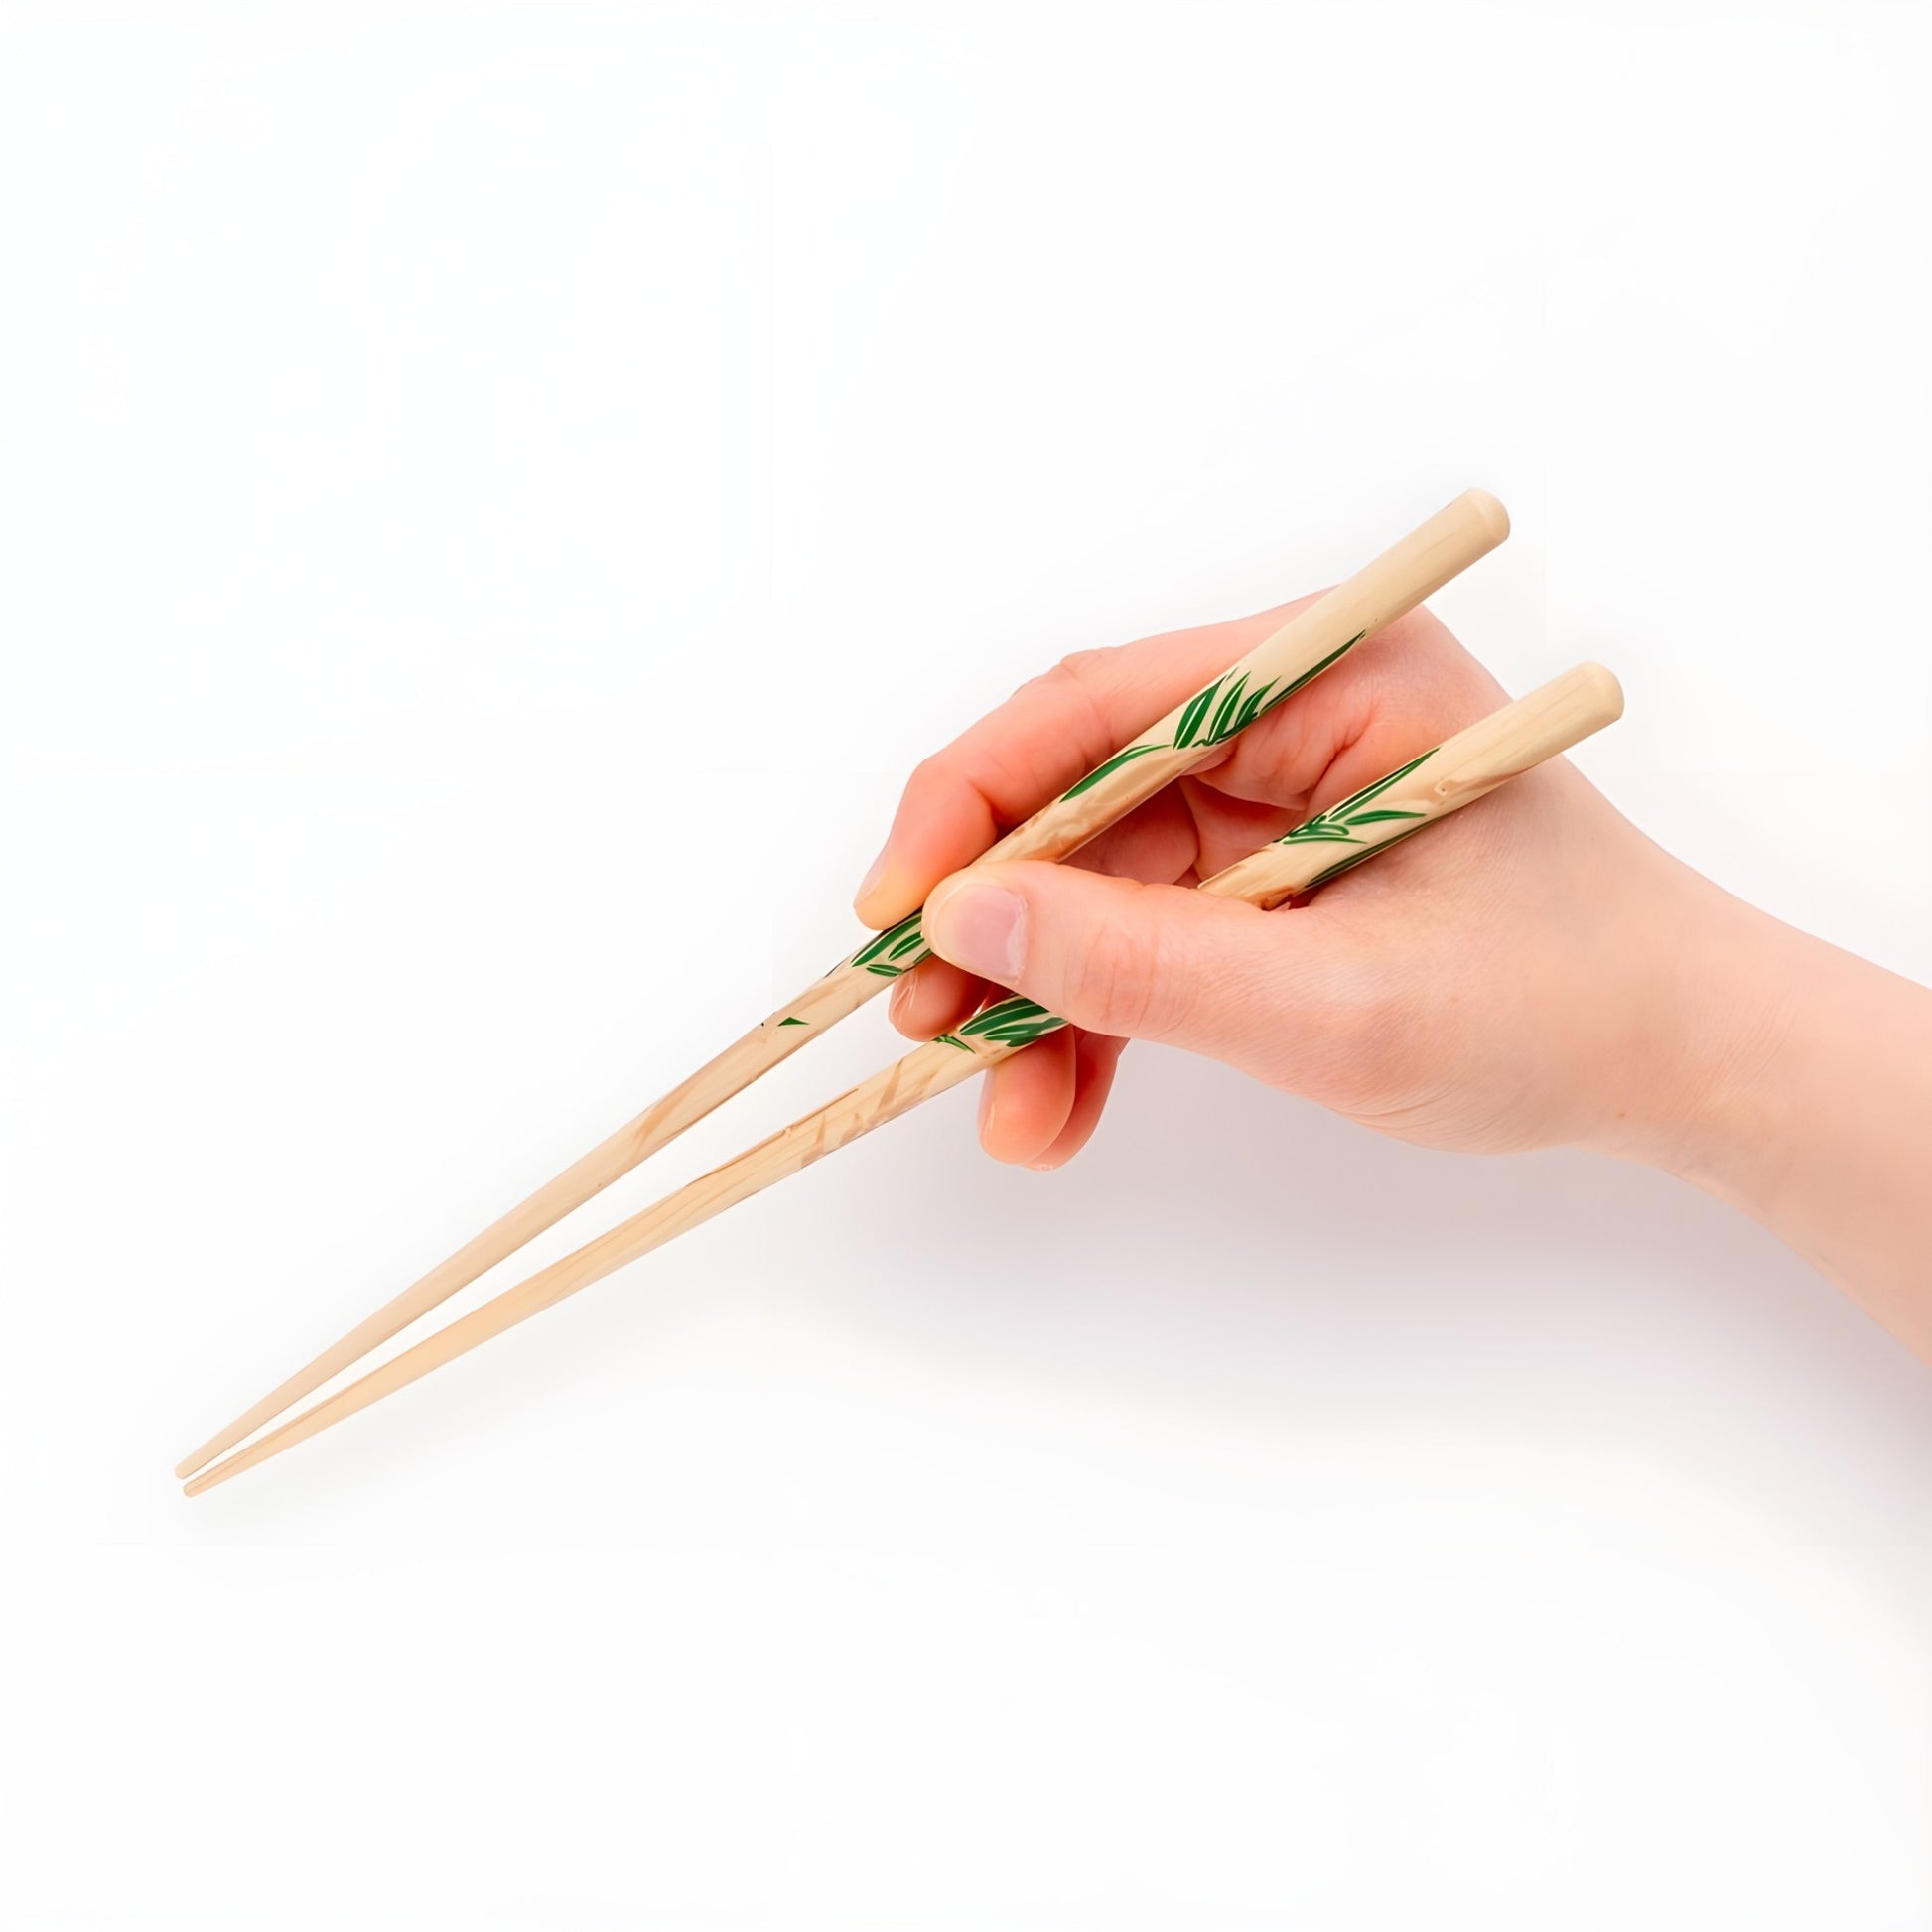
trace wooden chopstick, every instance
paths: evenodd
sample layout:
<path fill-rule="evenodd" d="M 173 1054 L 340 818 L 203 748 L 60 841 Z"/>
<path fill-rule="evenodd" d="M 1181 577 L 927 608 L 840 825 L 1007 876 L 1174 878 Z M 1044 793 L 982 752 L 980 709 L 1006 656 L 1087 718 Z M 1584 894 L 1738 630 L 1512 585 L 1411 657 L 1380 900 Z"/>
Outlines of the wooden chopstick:
<path fill-rule="evenodd" d="M 1508 535 L 1508 516 L 1494 496 L 1471 488 L 1283 625 L 1224 673 L 996 844 L 988 858 L 1061 860 L 1097 835 L 1499 544 Z M 927 956 L 917 912 L 876 937 L 381 1308 L 224 1427 L 176 1466 L 177 1477 L 197 1471 L 587 1201 Z"/>
<path fill-rule="evenodd" d="M 189 1481 L 185 1493 L 194 1496 L 278 1454 L 862 1136 L 1066 1024 L 1029 1000 L 1012 999 L 988 1008 L 954 1034 L 913 1049 L 875 1076 L 450 1324 Z M 1581 741 L 1621 716 L 1622 696 L 1616 679 L 1600 665 L 1584 664 L 1500 710 L 1201 884 L 1198 891 L 1263 906 L 1309 892 Z"/>

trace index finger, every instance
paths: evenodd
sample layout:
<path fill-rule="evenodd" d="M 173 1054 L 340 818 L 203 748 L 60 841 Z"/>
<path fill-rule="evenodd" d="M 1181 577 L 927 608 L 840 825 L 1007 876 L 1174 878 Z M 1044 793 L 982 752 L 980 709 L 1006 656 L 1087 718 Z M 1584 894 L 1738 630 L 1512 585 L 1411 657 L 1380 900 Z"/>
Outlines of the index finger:
<path fill-rule="evenodd" d="M 1063 792 L 1081 776 L 1145 731 L 1217 672 L 1224 670 L 1315 599 L 1309 597 L 1241 619 L 1156 636 L 1124 646 L 1074 653 L 1035 680 L 915 768 L 901 796 L 886 845 L 859 889 L 854 907 L 866 925 L 886 929 L 917 908 L 938 881 L 978 859 L 1003 833 Z"/>

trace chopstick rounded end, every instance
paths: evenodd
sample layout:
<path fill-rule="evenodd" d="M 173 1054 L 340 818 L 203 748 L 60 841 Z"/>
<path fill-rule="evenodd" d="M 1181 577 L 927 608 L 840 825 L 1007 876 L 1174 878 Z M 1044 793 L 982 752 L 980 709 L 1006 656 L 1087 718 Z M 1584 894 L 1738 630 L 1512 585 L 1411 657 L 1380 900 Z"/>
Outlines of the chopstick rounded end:
<path fill-rule="evenodd" d="M 1621 718 L 1624 708 L 1624 695 L 1620 682 L 1613 672 L 1600 663 L 1589 661 L 1578 666 L 1572 674 L 1582 686 L 1587 712 L 1594 722 L 1593 728 L 1599 728 Z"/>
<path fill-rule="evenodd" d="M 1464 492 L 1461 500 L 1482 524 L 1492 546 L 1501 544 L 1510 535 L 1511 525 L 1507 510 L 1497 497 L 1482 488 L 1471 488 Z"/>

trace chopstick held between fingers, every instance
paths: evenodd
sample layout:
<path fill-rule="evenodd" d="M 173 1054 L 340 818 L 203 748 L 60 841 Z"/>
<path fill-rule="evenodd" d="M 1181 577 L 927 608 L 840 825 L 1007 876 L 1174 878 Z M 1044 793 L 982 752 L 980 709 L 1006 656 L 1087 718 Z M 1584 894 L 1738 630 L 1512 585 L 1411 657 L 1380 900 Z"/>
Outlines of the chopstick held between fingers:
<path fill-rule="evenodd" d="M 1012 999 L 988 1008 L 954 1034 L 915 1048 L 879 1074 L 464 1316 L 186 1483 L 186 1494 L 198 1495 L 347 1417 L 930 1098 L 1033 1043 L 1065 1023 L 1027 999 Z M 1622 694 L 1612 674 L 1587 663 L 1491 715 L 1201 884 L 1198 891 L 1266 907 L 1314 889 L 1598 731 L 1621 714 Z"/>
<path fill-rule="evenodd" d="M 1285 623 L 1242 658 L 996 844 L 988 858 L 1056 860 L 1066 857 L 1348 654 L 1358 643 L 1411 610 L 1508 536 L 1508 514 L 1486 491 L 1469 490 Z M 224 1452 L 607 1187 L 927 956 L 917 911 L 866 944 L 330 1346 L 185 1457 L 174 1473 L 187 1477 Z"/>

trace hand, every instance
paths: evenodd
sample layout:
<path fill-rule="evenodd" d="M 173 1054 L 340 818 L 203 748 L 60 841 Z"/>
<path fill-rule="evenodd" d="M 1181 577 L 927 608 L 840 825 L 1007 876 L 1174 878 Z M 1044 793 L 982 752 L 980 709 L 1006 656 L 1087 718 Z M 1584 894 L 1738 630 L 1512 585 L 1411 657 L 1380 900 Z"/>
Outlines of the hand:
<path fill-rule="evenodd" d="M 860 914 L 883 925 L 927 898 L 926 936 L 940 956 L 896 987 L 892 1014 L 902 1032 L 921 1038 L 957 1026 L 997 982 L 1038 1000 L 1078 1030 L 1001 1066 L 990 1078 L 981 1136 L 996 1158 L 1047 1168 L 1071 1157 L 1095 1125 L 1123 1035 L 1201 1051 L 1386 1132 L 1440 1146 L 1489 1151 L 1627 1136 L 1631 1114 L 1655 1114 L 1658 1097 L 1635 1063 L 1654 1064 L 1662 963 L 1645 940 L 1660 918 L 1680 923 L 1711 889 L 1640 836 L 1568 764 L 1545 767 L 1302 905 L 1269 915 L 1184 889 L 1502 704 L 1505 694 L 1433 616 L 1421 611 L 1392 627 L 1063 866 L 993 865 L 940 881 L 1294 613 L 1294 606 L 1253 619 L 1072 658 L 1023 690 L 913 774 Z"/>
<path fill-rule="evenodd" d="M 1575 1144 L 1668 1168 L 1756 1212 L 1932 1354 L 1932 1314 L 1924 1285 L 1932 1228 L 1908 1203 L 1923 1192 L 1876 1155 L 1851 1177 L 1796 1117 L 1811 1086 L 1814 1113 L 1852 1116 L 1843 1085 L 1866 1059 L 1891 1069 L 1902 1041 L 1922 1074 L 1889 1097 L 1910 1140 L 1932 1147 L 1932 995 L 1769 919 L 1692 872 L 1634 829 L 1566 761 L 1548 764 L 1301 904 L 1270 913 L 1192 894 L 1191 885 L 1499 706 L 1505 694 L 1428 611 L 1401 621 L 1065 864 L 970 864 L 1003 831 L 1049 799 L 1294 614 L 1291 605 L 1258 617 L 1067 658 L 916 769 L 857 905 L 866 922 L 883 928 L 924 902 L 932 959 L 894 988 L 893 1020 L 913 1038 L 956 1028 L 995 985 L 1023 993 L 1073 1023 L 988 1076 L 979 1133 L 995 1158 L 1047 1170 L 1072 1157 L 1095 1130 L 1126 1038 L 1154 1039 L 1209 1055 L 1400 1139 L 1482 1153 Z M 1837 1015 L 1859 1035 L 1863 1038 L 1826 1037 Z M 1790 1184 L 1809 1160 L 1817 1185 Z"/>

